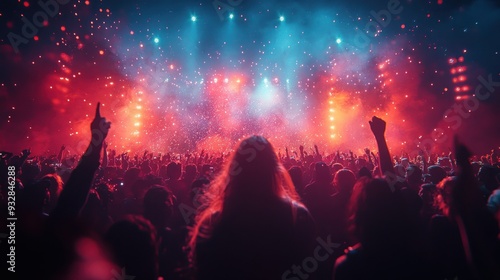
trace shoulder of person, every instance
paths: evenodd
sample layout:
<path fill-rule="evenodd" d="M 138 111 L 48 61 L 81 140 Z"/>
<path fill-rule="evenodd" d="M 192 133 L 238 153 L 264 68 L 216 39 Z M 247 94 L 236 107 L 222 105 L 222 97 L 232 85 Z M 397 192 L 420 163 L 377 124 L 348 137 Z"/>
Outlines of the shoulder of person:
<path fill-rule="evenodd" d="M 296 201 L 292 202 L 293 211 L 295 212 L 296 218 L 296 223 L 306 225 L 314 224 L 314 221 L 308 209 L 302 204 Z"/>

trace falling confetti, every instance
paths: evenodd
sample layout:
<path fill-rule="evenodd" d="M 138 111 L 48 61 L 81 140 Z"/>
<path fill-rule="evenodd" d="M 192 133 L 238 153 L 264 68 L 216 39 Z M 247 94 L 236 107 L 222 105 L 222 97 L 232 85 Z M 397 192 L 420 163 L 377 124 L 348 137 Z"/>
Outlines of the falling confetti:
<path fill-rule="evenodd" d="M 42 152 L 54 152 L 62 143 L 77 143 L 88 136 L 88 126 L 93 106 L 99 101 L 102 105 L 102 112 L 113 124 L 108 140 L 114 148 L 125 150 L 181 151 L 198 149 L 223 150 L 248 134 L 264 134 L 278 147 L 319 144 L 332 151 L 340 146 L 361 150 L 365 147 L 375 148 L 366 124 L 371 115 L 383 116 L 391 125 L 387 132 L 389 140 L 401 144 L 401 150 L 416 147 L 420 135 L 432 135 L 435 127 L 448 127 L 443 115 L 456 102 L 470 98 L 479 82 L 476 77 L 493 75 L 493 80 L 499 80 L 499 39 L 489 32 L 500 28 L 500 6 L 493 1 L 472 1 L 468 4 L 454 1 L 400 1 L 400 12 L 388 13 L 387 1 L 357 1 L 340 6 L 322 0 L 312 3 L 279 1 L 249 2 L 221 7 L 205 1 L 152 1 L 84 1 L 78 0 L 45 9 L 40 6 L 43 1 L 12 1 L 0 10 L 2 72 L 0 80 L 0 130 L 9 134 L 0 141 L 0 145 L 15 149 L 30 147 Z M 459 134 L 494 112 L 499 100 L 490 100 L 484 104 L 481 112 L 470 118 Z M 493 143 L 500 135 L 496 132 L 489 141 Z M 485 121 L 479 128 L 492 129 Z"/>

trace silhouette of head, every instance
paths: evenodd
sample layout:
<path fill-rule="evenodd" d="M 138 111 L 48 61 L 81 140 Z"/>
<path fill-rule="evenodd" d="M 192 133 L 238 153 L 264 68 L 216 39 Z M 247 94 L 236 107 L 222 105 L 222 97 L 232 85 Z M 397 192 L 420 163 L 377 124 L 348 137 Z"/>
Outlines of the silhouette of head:
<path fill-rule="evenodd" d="M 148 160 L 144 161 L 141 165 L 141 172 L 145 175 L 151 173 L 152 170 L 150 164 Z"/>
<path fill-rule="evenodd" d="M 344 166 L 343 165 L 339 163 L 336 163 L 332 165 L 332 174 L 334 174 L 339 170 L 344 169 Z"/>
<path fill-rule="evenodd" d="M 48 205 L 46 205 L 46 209 L 48 213 L 55 208 L 57 202 L 60 194 L 63 188 L 63 183 L 61 177 L 56 174 L 47 174 L 40 180 L 43 181 L 47 181 L 49 185 L 48 189 L 50 193 L 50 198 L 48 202 Z"/>
<path fill-rule="evenodd" d="M 171 192 L 166 188 L 160 185 L 153 185 L 146 193 L 144 197 L 144 201 L 143 205 L 144 209 L 144 217 L 150 221 L 155 227 L 160 228 L 167 226 L 172 215 L 173 211 L 174 198 Z"/>
<path fill-rule="evenodd" d="M 406 170 L 404 166 L 400 164 L 398 164 L 394 166 L 394 170 L 395 170 L 397 176 L 404 178 L 406 173 Z"/>
<path fill-rule="evenodd" d="M 372 179 L 364 177 L 358 180 L 354 187 L 350 205 L 350 214 L 351 230 L 364 246 L 369 244 L 380 243 L 385 239 L 390 238 L 388 235 L 394 228 L 396 222 L 394 218 L 397 212 L 396 205 L 393 194 L 387 182 L 382 179 Z"/>
<path fill-rule="evenodd" d="M 347 169 L 342 169 L 336 172 L 335 175 L 333 182 L 334 184 L 337 188 L 339 192 L 345 192 L 350 193 L 352 190 L 356 182 L 356 178 L 354 174 L 351 170 Z"/>
<path fill-rule="evenodd" d="M 446 172 L 442 167 L 435 165 L 428 167 L 428 172 L 430 176 L 430 180 L 433 184 L 437 184 L 447 176 Z"/>
<path fill-rule="evenodd" d="M 437 186 L 438 191 L 437 202 L 440 209 L 447 215 L 449 214 L 451 209 L 455 207 L 456 200 L 455 199 L 455 191 L 457 184 L 457 177 L 447 177 L 441 181 Z"/>
<path fill-rule="evenodd" d="M 372 178 L 372 174 L 370 170 L 365 166 L 363 166 L 358 172 L 358 178 L 365 177 Z"/>
<path fill-rule="evenodd" d="M 438 192 L 436 185 L 432 184 L 426 184 L 422 185 L 418 195 L 422 198 L 423 206 L 427 208 L 432 208 L 437 203 L 435 203 Z"/>
<path fill-rule="evenodd" d="M 418 166 L 414 165 L 409 165 L 407 169 L 406 170 L 406 179 L 409 185 L 413 187 L 417 187 L 421 185 L 422 183 L 422 171 Z"/>
<path fill-rule="evenodd" d="M 303 189 L 303 174 L 301 168 L 298 166 L 292 166 L 288 171 L 297 192 L 301 192 Z"/>
<path fill-rule="evenodd" d="M 316 162 L 314 166 L 314 171 L 313 176 L 315 181 L 321 182 L 325 182 L 330 183 L 332 180 L 332 176 L 330 172 L 330 168 L 323 162 Z"/>
<path fill-rule="evenodd" d="M 123 220 L 119 221 L 112 225 L 105 235 L 105 239 L 109 245 L 116 264 L 121 267 L 125 267 L 128 275 L 139 277 L 142 279 L 157 279 L 158 275 L 157 260 L 157 254 L 155 230 L 151 223 L 145 219 L 139 216 L 128 216 Z"/>
<path fill-rule="evenodd" d="M 240 195 L 256 197 L 283 196 L 285 191 L 281 183 L 285 175 L 289 180 L 289 176 L 279 161 L 272 145 L 263 136 L 252 136 L 242 141 L 231 158 L 229 167 L 226 171 L 227 186 L 225 189 L 226 196 L 240 196 Z"/>
<path fill-rule="evenodd" d="M 478 176 L 477 176 L 479 181 L 487 188 L 489 192 L 491 192 L 498 187 L 497 175 L 500 173 L 499 169 L 489 165 L 484 165 L 479 169 Z"/>
<path fill-rule="evenodd" d="M 197 170 L 196 165 L 190 164 L 185 167 L 185 178 L 193 179 L 195 178 L 197 174 Z"/>
<path fill-rule="evenodd" d="M 170 162 L 167 166 L 167 176 L 169 180 L 177 180 L 180 178 L 181 174 L 181 165 L 174 162 Z"/>

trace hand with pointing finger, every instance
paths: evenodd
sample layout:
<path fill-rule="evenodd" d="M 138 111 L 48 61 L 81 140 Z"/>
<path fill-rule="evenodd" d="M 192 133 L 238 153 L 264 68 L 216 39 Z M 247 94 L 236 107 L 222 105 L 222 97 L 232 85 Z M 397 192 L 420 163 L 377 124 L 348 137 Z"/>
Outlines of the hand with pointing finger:
<path fill-rule="evenodd" d="M 105 118 L 101 117 L 100 110 L 100 103 L 98 102 L 96 107 L 95 116 L 91 124 L 92 139 L 92 143 L 96 145 L 98 145 L 102 144 L 108 133 L 110 128 L 111 123 L 107 121 L 106 120 Z"/>

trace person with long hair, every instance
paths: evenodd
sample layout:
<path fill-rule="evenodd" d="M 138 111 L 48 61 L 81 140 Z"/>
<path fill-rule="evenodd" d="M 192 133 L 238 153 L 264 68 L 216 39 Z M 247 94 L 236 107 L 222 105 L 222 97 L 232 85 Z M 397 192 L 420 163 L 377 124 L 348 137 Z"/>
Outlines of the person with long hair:
<path fill-rule="evenodd" d="M 333 280 L 396 279 L 431 279 L 419 251 L 415 247 L 415 239 L 413 235 L 414 221 L 408 214 L 406 200 L 402 199 L 403 192 L 394 186 L 397 181 L 392 178 L 398 178 L 391 162 L 391 158 L 385 137 L 386 122 L 375 115 L 369 123 L 376 140 L 380 155 L 379 163 L 381 174 L 386 178 L 376 178 L 362 177 L 354 185 L 350 198 L 348 214 L 349 232 L 357 244 L 349 248 L 346 254 L 337 259 L 334 267 Z"/>
<path fill-rule="evenodd" d="M 300 265 L 305 258 L 313 253 L 311 246 L 314 241 L 314 224 L 307 209 L 299 202 L 299 197 L 287 172 L 280 162 L 271 143 L 263 136 L 252 136 L 241 142 L 223 170 L 210 186 L 207 192 L 208 202 L 201 209 L 191 233 L 190 246 L 194 264 L 197 269 L 198 279 L 280 279 L 284 273 L 296 264 Z"/>

